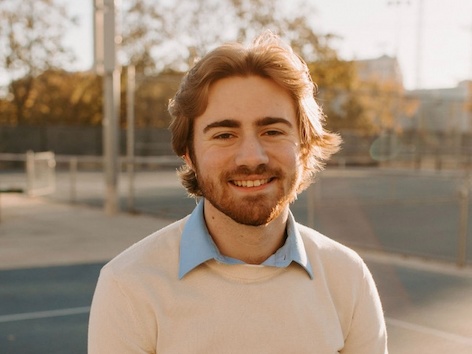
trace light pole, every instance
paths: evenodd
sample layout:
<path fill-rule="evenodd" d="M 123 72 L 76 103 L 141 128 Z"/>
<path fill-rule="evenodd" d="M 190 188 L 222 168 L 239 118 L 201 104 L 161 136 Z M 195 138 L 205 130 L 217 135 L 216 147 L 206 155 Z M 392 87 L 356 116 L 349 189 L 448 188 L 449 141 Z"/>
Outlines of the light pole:
<path fill-rule="evenodd" d="M 94 0 L 94 7 L 95 19 L 94 23 L 95 37 L 95 44 L 94 48 L 95 56 L 95 69 L 97 73 L 103 76 L 103 86 L 104 90 L 103 103 L 103 118 L 102 122 L 103 130 L 103 162 L 105 178 L 105 199 L 104 204 L 105 212 L 110 215 L 114 214 L 119 210 L 118 199 L 119 150 L 118 128 L 120 100 L 120 71 L 116 64 L 116 45 L 120 38 L 116 35 L 115 14 L 115 0 Z"/>
<path fill-rule="evenodd" d="M 419 0 L 418 15 L 417 23 L 417 27 L 416 56 L 416 89 L 420 89 L 422 85 L 422 54 L 423 32 L 423 19 L 424 7 L 423 0 Z"/>

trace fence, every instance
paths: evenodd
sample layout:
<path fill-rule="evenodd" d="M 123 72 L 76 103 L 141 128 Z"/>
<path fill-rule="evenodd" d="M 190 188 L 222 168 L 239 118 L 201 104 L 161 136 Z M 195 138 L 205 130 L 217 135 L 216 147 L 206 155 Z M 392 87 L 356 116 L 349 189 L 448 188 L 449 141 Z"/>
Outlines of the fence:
<path fill-rule="evenodd" d="M 53 152 L 46 152 L 34 153 L 33 151 L 29 151 L 25 154 L 0 154 L 0 162 L 20 162 L 24 167 L 26 181 L 25 185 L 21 187 L 14 185 L 0 188 L 3 192 L 8 192 L 12 191 L 19 192 L 25 192 L 31 196 L 36 196 L 49 194 L 54 192 L 55 188 L 55 168 L 56 164 L 55 155 Z"/>
<path fill-rule="evenodd" d="M 303 215 L 303 209 L 306 204 L 306 224 L 344 243 L 360 247 L 422 257 L 453 261 L 462 266 L 471 260 L 472 250 L 468 249 L 468 243 L 471 238 L 469 223 L 472 218 L 470 210 L 470 192 L 472 185 L 472 179 L 470 174 L 457 171 L 440 172 L 426 171 L 379 169 L 346 169 L 344 170 L 329 170 L 321 174 L 317 182 L 308 190 L 307 194 L 301 201 L 299 214 Z"/>
<path fill-rule="evenodd" d="M 292 209 L 297 220 L 312 227 L 334 239 L 354 247 L 399 253 L 403 255 L 436 259 L 456 263 L 461 266 L 472 262 L 472 250 L 468 245 L 472 239 L 469 223 L 472 218 L 470 204 L 471 174 L 464 170 L 443 171 L 383 168 L 352 168 L 330 167 L 319 175 L 315 184 L 299 196 Z M 119 189 L 121 211 L 151 214 L 161 218 L 178 219 L 190 213 L 195 205 L 195 200 L 188 198 L 177 177 L 175 170 L 180 163 L 179 158 L 162 156 L 153 158 L 139 157 L 133 161 L 133 174 L 127 173 L 127 160 L 122 158 Z M 94 156 L 82 157 L 56 156 L 57 165 L 55 170 L 56 190 L 47 197 L 55 201 L 85 204 L 103 208 L 104 190 L 104 177 L 101 171 L 102 158 Z M 26 174 L 21 171 L 3 171 L 0 175 L 0 188 L 7 187 L 8 183 L 27 184 Z"/>
<path fill-rule="evenodd" d="M 406 168 L 432 168 L 440 170 L 454 168 L 472 168 L 472 134 L 468 133 L 432 131 L 425 131 L 407 130 L 401 133 L 386 132 L 377 135 L 365 136 L 356 131 L 343 131 L 341 135 L 343 139 L 342 150 L 334 156 L 334 163 L 343 165 L 388 165 Z M 43 127 L 29 126 L 5 127 L 0 126 L 0 152 L 6 153 L 21 154 L 27 150 L 40 151 L 54 151 L 56 155 L 95 156 L 102 154 L 102 127 L 78 126 L 73 127 L 52 125 Z M 171 137 L 169 129 L 147 128 L 134 128 L 134 148 L 136 156 L 168 156 L 173 154 L 171 146 Z M 119 144 L 121 153 L 125 154 L 127 133 L 123 128 L 119 135 Z"/>

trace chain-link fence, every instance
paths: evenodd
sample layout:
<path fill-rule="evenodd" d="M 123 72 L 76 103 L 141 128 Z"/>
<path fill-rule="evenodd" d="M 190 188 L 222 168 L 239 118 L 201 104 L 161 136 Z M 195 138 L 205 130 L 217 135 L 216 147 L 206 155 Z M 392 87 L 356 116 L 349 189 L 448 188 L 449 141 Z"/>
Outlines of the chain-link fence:
<path fill-rule="evenodd" d="M 338 241 L 359 248 L 398 253 L 403 255 L 438 259 L 463 265 L 472 262 L 472 225 L 472 212 L 470 195 L 472 175 L 464 170 L 451 170 L 447 171 L 394 169 L 378 167 L 346 168 L 330 166 L 327 170 L 319 174 L 315 183 L 299 197 L 292 207 L 292 211 L 299 222 L 310 226 Z M 126 172 L 126 160 L 121 161 L 122 170 L 119 180 L 119 198 L 121 211 L 151 214 L 157 217 L 175 220 L 189 214 L 195 206 L 195 200 L 188 198 L 176 175 L 175 169 L 180 163 L 179 159 L 170 157 L 136 159 L 132 175 Z M 62 202 L 80 203 L 103 208 L 105 191 L 104 176 L 100 169 L 102 160 L 96 157 L 85 158 L 56 156 L 56 190 L 47 197 Z M 21 188 L 27 184 L 26 174 L 19 171 L 3 171 L 0 175 L 0 188 L 14 187 Z"/>

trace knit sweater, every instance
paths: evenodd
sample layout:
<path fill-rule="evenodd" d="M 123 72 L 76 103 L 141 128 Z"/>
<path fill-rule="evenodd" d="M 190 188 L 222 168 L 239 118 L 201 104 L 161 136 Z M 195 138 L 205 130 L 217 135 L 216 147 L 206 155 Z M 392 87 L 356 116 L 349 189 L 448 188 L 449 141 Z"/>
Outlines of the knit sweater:
<path fill-rule="evenodd" d="M 259 353 L 329 353 L 376 354 L 387 353 L 385 326 L 380 302 L 374 282 L 368 269 L 356 253 L 315 231 L 298 224 L 314 274 L 313 280 L 300 265 L 293 263 L 285 268 L 241 264 L 229 265 L 212 260 L 202 264 L 179 280 L 178 275 L 180 237 L 186 218 L 151 235 L 129 248 L 110 262 L 102 269 L 92 304 L 89 332 L 89 354 L 152 353 L 205 353 Z"/>

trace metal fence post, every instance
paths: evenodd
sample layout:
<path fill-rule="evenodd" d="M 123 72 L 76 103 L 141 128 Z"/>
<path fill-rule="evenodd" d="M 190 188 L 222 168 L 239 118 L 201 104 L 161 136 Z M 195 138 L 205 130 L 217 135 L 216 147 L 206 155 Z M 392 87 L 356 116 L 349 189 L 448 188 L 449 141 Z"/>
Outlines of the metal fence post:
<path fill-rule="evenodd" d="M 135 159 L 134 147 L 135 143 L 134 131 L 135 119 L 135 112 L 134 108 L 135 102 L 135 67 L 129 64 L 127 71 L 127 163 L 128 185 L 128 212 L 134 212 L 134 203 L 135 197 L 134 193 L 135 173 L 134 167 Z"/>
<path fill-rule="evenodd" d="M 465 180 L 461 188 L 460 193 L 460 216 L 459 220 L 460 224 L 459 227 L 458 250 L 458 255 L 457 262 L 458 266 L 462 267 L 466 265 L 467 259 L 468 228 L 469 210 L 469 199 L 471 184 L 472 179 L 469 175 Z"/>
<path fill-rule="evenodd" d="M 27 186 L 26 191 L 27 189 L 27 195 L 31 196 L 33 190 L 34 180 L 35 171 L 34 158 L 34 153 L 31 149 L 26 152 L 26 168 Z"/>
<path fill-rule="evenodd" d="M 70 180 L 70 202 L 72 203 L 76 203 L 77 199 L 77 179 L 78 165 L 78 161 L 77 157 L 72 157 L 69 162 Z"/>
<path fill-rule="evenodd" d="M 320 188 L 321 178 L 319 174 L 316 177 L 316 179 L 307 190 L 307 226 L 311 228 L 315 228 L 315 210 L 317 201 L 320 199 L 320 192 L 321 192 Z"/>

